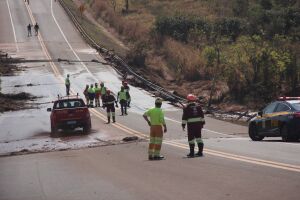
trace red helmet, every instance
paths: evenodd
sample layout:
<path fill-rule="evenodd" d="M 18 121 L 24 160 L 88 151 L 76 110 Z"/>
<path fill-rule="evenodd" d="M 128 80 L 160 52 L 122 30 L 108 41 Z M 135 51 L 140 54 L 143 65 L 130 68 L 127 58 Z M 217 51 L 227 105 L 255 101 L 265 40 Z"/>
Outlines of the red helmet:
<path fill-rule="evenodd" d="M 107 89 L 106 92 L 108 95 L 112 92 L 111 91 Z"/>
<path fill-rule="evenodd" d="M 192 94 L 188 94 L 187 97 L 188 102 L 189 101 L 193 101 L 192 102 L 197 100 L 197 97 L 196 96 Z"/>

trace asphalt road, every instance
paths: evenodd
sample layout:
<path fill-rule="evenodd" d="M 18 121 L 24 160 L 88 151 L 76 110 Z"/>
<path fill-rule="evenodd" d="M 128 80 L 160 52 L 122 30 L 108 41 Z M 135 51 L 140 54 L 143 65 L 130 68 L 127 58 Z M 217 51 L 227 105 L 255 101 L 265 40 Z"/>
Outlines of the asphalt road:
<path fill-rule="evenodd" d="M 45 153 L 0 157 L 0 199 L 170 199 L 299 199 L 300 192 L 300 143 L 282 143 L 279 138 L 271 138 L 261 142 L 252 142 L 247 136 L 247 127 L 236 125 L 206 117 L 206 123 L 203 135 L 205 146 L 205 156 L 201 158 L 187 159 L 183 157 L 188 151 L 186 133 L 181 130 L 180 124 L 182 111 L 165 103 L 163 108 L 166 112 L 168 131 L 165 135 L 162 152 L 167 158 L 162 161 L 147 161 L 147 141 L 142 141 L 125 144 L 118 144 L 123 137 L 135 135 L 146 140 L 148 136 L 148 127 L 140 115 L 148 108 L 153 106 L 154 98 L 146 92 L 138 88 L 130 87 L 133 100 L 129 115 L 125 117 L 117 116 L 117 124 L 105 125 L 105 112 L 101 109 L 91 109 L 93 124 L 93 133 L 85 137 L 78 133 L 59 138 L 49 138 L 49 114 L 44 110 L 52 104 L 41 106 L 39 109 L 9 113 L 0 115 L 0 152 L 8 153 L 12 149 L 32 148 L 39 147 L 33 152 L 54 151 Z M 58 3 L 51 0 L 30 0 L 30 6 L 26 5 L 23 0 L 0 0 L 0 7 L 0 48 L 16 56 L 31 59 L 55 59 L 60 58 L 74 60 L 104 60 L 92 49 L 86 45 Z M 24 90 L 43 97 L 38 101 L 49 101 L 64 92 L 63 78 L 70 73 L 73 93 L 81 93 L 86 84 L 102 81 L 115 93 L 119 90 L 121 82 L 117 73 L 109 66 L 93 63 L 36 63 L 28 64 L 29 68 L 18 76 L 10 77 L 2 77 L 2 91 L 8 92 Z M 27 37 L 26 24 L 37 22 L 40 26 L 40 36 Z M 36 87 L 15 88 L 10 86 L 35 82 Z M 81 149 L 80 150 L 56 151 L 55 150 Z M 94 145 L 100 147 L 87 148 Z"/>

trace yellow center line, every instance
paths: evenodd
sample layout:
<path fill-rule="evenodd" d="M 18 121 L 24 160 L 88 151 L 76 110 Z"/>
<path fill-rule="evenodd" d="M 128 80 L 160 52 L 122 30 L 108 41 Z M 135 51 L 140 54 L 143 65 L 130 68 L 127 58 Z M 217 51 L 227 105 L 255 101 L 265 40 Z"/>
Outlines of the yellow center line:
<path fill-rule="evenodd" d="M 47 49 L 40 33 L 38 33 L 38 39 L 42 48 L 43 51 L 46 57 L 50 60 L 52 60 L 52 59 Z M 62 82 L 63 80 L 63 78 L 62 78 L 58 69 L 55 64 L 51 61 L 49 62 L 52 69 L 56 77 L 60 79 Z M 36 21 L 33 16 L 32 12 L 29 6 L 29 5 L 24 2 L 25 5 L 27 9 L 30 19 L 33 25 L 34 23 L 35 25 Z"/>
<path fill-rule="evenodd" d="M 205 154 L 211 155 L 224 158 L 255 164 L 265 166 L 281 169 L 298 172 L 300 172 L 300 166 L 296 165 L 292 165 L 283 163 L 270 161 L 261 159 L 251 158 L 253 157 L 242 156 L 234 154 L 226 153 L 219 151 L 214 150 L 205 148 L 204 151 Z M 140 137 L 145 139 L 149 139 L 149 136 L 145 134 L 130 128 L 122 124 L 118 123 L 112 123 L 113 126 L 131 135 L 139 136 Z M 162 143 L 172 146 L 184 149 L 189 149 L 188 145 L 173 141 L 165 141 Z M 50 64 L 53 71 L 56 77 L 62 82 L 64 82 L 64 80 L 62 76 L 54 62 L 51 61 Z M 51 57 L 42 38 L 42 37 L 39 32 L 38 37 L 38 39 L 41 45 L 43 51 L 48 59 L 51 60 Z M 104 121 L 106 121 L 106 116 L 101 113 L 101 112 L 94 108 L 90 109 L 90 112 L 100 119 Z M 33 16 L 32 12 L 29 6 L 25 3 L 25 5 L 29 14 L 32 24 L 35 24 L 35 20 Z M 70 93 L 76 94 L 72 89 Z"/>
<path fill-rule="evenodd" d="M 265 166 L 281 169 L 283 169 L 291 171 L 300 172 L 300 166 L 287 164 L 283 163 L 270 161 L 261 159 L 258 159 L 250 157 L 242 156 L 234 154 L 226 153 L 209 149 L 205 148 L 204 151 L 205 154 L 212 155 L 219 157 L 221 157 L 236 160 L 249 163 Z M 187 145 L 172 141 L 165 141 L 164 143 L 169 145 L 174 146 L 185 149 L 189 149 L 189 146 Z"/>

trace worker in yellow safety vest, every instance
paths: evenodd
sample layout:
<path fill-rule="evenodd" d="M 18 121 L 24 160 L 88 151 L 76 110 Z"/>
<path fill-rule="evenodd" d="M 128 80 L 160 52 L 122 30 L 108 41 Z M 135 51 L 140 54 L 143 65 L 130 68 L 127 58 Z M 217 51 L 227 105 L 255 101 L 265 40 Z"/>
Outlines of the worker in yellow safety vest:
<path fill-rule="evenodd" d="M 123 116 L 124 114 L 127 115 L 127 98 L 128 96 L 126 91 L 125 90 L 124 86 L 121 86 L 121 90 L 118 93 L 117 98 L 117 102 L 118 100 L 121 106 L 121 115 Z"/>
<path fill-rule="evenodd" d="M 143 117 L 147 122 L 150 127 L 150 139 L 148 153 L 148 159 L 151 160 L 160 160 L 164 159 L 164 156 L 160 155 L 160 152 L 162 144 L 163 136 L 163 132 L 165 133 L 167 132 L 167 128 L 164 117 L 164 114 L 161 108 L 162 104 L 162 99 L 158 98 L 155 101 L 155 107 L 150 109 L 144 113 Z M 150 120 L 148 118 L 149 116 Z"/>
<path fill-rule="evenodd" d="M 107 90 L 106 87 L 105 87 L 103 82 L 101 82 L 100 87 L 100 92 L 102 103 L 102 108 L 104 105 L 104 99 L 106 95 Z"/>
<path fill-rule="evenodd" d="M 95 89 L 94 87 L 95 93 L 95 107 L 98 107 L 96 106 L 100 107 L 100 100 L 101 90 L 98 86 L 98 83 L 95 83 Z"/>
<path fill-rule="evenodd" d="M 86 101 L 86 105 L 90 104 L 89 103 L 89 98 L 88 93 L 89 85 L 87 84 L 85 89 L 84 90 L 83 94 L 84 94 Z"/>
<path fill-rule="evenodd" d="M 95 91 L 93 87 L 93 84 L 91 84 L 89 89 L 88 89 L 89 103 L 89 107 L 94 107 L 94 101 L 95 95 Z"/>
<path fill-rule="evenodd" d="M 70 78 L 69 80 L 70 75 L 68 74 L 67 73 L 67 78 L 65 79 L 66 93 L 67 96 L 70 95 Z"/>

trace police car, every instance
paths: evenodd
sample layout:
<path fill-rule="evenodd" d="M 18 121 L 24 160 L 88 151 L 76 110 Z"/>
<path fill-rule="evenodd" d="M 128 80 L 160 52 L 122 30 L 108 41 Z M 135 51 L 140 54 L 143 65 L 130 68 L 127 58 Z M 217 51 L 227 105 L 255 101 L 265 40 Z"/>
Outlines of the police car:
<path fill-rule="evenodd" d="M 264 139 L 264 137 L 282 137 L 282 141 L 295 141 L 299 140 L 300 136 L 300 97 L 280 97 L 278 100 L 273 102 L 268 105 L 261 111 L 259 111 L 257 117 L 251 120 L 249 124 L 249 137 L 254 141 L 260 141 Z"/>

